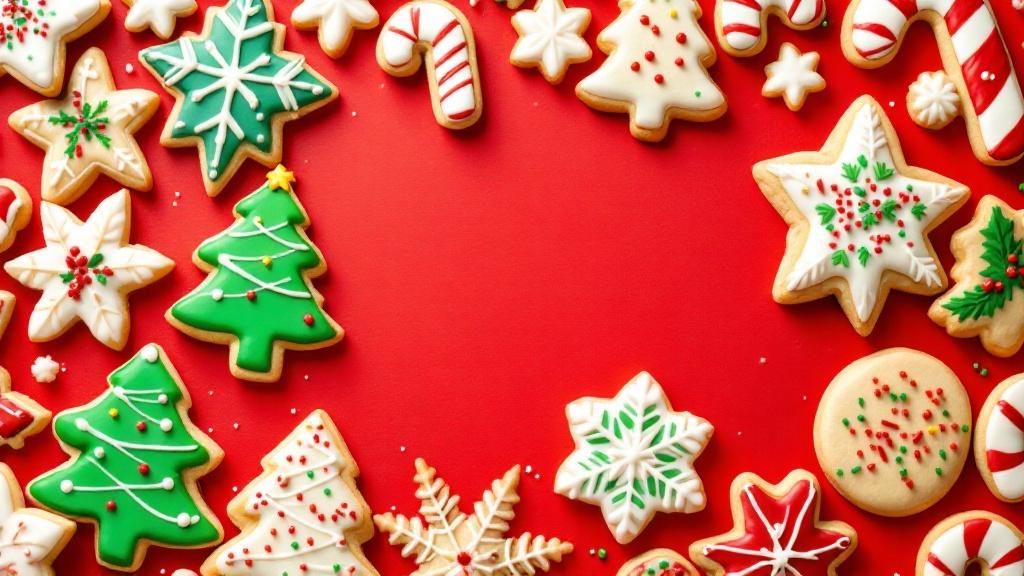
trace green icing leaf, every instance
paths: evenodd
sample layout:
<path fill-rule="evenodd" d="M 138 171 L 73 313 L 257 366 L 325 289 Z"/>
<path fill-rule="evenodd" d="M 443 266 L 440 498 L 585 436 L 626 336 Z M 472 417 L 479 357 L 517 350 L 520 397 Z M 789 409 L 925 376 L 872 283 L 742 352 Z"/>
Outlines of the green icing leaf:
<path fill-rule="evenodd" d="M 862 168 L 856 164 L 851 164 L 843 163 L 841 168 L 843 173 L 844 177 L 852 183 L 858 182 Z"/>
<path fill-rule="evenodd" d="M 831 261 L 832 265 L 838 266 L 849 267 L 850 263 L 848 255 L 846 251 L 842 249 L 838 249 L 833 252 L 831 257 Z"/>
<path fill-rule="evenodd" d="M 867 264 L 870 257 L 870 253 L 868 249 L 862 246 L 857 251 L 857 256 L 859 263 L 865 268 Z"/>
<path fill-rule="evenodd" d="M 916 203 L 911 209 L 912 215 L 918 220 L 923 219 L 926 214 L 927 208 L 925 204 L 921 203 Z"/>
<path fill-rule="evenodd" d="M 889 179 L 895 174 L 895 170 L 883 162 L 876 162 L 874 165 L 874 172 L 876 180 L 880 182 Z"/>
<path fill-rule="evenodd" d="M 836 214 L 835 208 L 829 204 L 825 203 L 820 203 L 815 206 L 815 210 L 821 219 L 821 225 L 825 226 L 831 223 Z"/>
<path fill-rule="evenodd" d="M 891 199 L 887 199 L 882 204 L 880 210 L 884 219 L 890 222 L 896 222 L 897 218 L 898 201 Z"/>

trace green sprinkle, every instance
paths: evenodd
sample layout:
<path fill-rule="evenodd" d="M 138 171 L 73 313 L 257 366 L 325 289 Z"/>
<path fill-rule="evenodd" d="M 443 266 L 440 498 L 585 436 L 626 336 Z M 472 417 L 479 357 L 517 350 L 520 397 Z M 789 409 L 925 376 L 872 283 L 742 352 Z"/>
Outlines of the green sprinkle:
<path fill-rule="evenodd" d="M 341 569 L 341 565 L 337 563 L 336 563 L 332 565 L 332 569 L 335 574 L 340 573 Z"/>
<path fill-rule="evenodd" d="M 837 469 L 836 474 L 838 477 L 842 478 L 844 475 L 845 474 L 843 469 L 839 468 L 841 469 Z"/>
<path fill-rule="evenodd" d="M 700 90 L 696 90 L 698 91 L 695 91 L 695 95 L 698 99 L 699 98 L 702 96 L 702 92 Z"/>
<path fill-rule="evenodd" d="M 903 457 L 901 456 L 896 456 L 895 458 L 895 462 L 900 465 L 902 465 L 904 461 Z"/>
<path fill-rule="evenodd" d="M 906 393 L 904 392 L 899 395 L 900 400 L 906 402 L 908 397 Z"/>
<path fill-rule="evenodd" d="M 905 229 L 900 229 L 898 232 L 898 236 L 901 238 L 905 238 L 906 237 L 906 233 Z"/>
<path fill-rule="evenodd" d="M 298 550 L 299 548 L 299 544 L 297 541 L 293 541 L 292 543 L 291 541 L 291 548 L 294 550 Z"/>
<path fill-rule="evenodd" d="M 899 449 L 902 454 L 906 454 L 908 450 L 906 446 L 900 446 L 900 448 Z"/>
<path fill-rule="evenodd" d="M 668 569 L 671 565 L 669 561 L 664 559 L 662 560 L 661 560 L 658 566 L 660 569 L 664 570 Z"/>
<path fill-rule="evenodd" d="M 866 404 L 864 399 L 865 398 L 862 397 L 858 398 L 858 403 L 861 408 L 864 408 Z"/>
<path fill-rule="evenodd" d="M 908 475 L 908 471 L 904 468 L 901 468 L 899 471 L 901 477 L 905 477 Z"/>
<path fill-rule="evenodd" d="M 844 417 L 842 420 L 844 427 L 849 428 L 850 426 L 850 421 L 849 419 Z"/>
<path fill-rule="evenodd" d="M 1018 186 L 1018 190 L 1023 193 L 1024 193 L 1024 183 L 1022 183 Z"/>
<path fill-rule="evenodd" d="M 862 466 L 858 465 L 851 468 L 851 473 L 855 474 L 859 474 L 862 470 Z"/>
<path fill-rule="evenodd" d="M 898 397 L 897 396 L 895 393 L 896 392 L 890 392 L 889 396 L 892 401 L 896 401 Z"/>
<path fill-rule="evenodd" d="M 307 478 L 312 479 L 313 479 L 315 475 L 314 471 L 311 470 L 306 473 Z"/>
<path fill-rule="evenodd" d="M 941 477 L 943 474 L 942 468 L 937 467 L 935 470 L 936 475 Z"/>
<path fill-rule="evenodd" d="M 912 192 L 913 190 L 913 185 L 909 184 L 906 187 L 907 191 Z"/>
<path fill-rule="evenodd" d="M 860 422 L 865 422 L 866 419 L 864 415 L 858 415 L 856 419 Z"/>
<path fill-rule="evenodd" d="M 965 424 L 961 425 L 961 430 L 963 433 L 967 433 L 969 430 L 969 426 Z"/>
<path fill-rule="evenodd" d="M 944 448 L 939 450 L 939 455 L 941 459 L 945 461 L 947 458 L 947 454 Z"/>
<path fill-rule="evenodd" d="M 604 561 L 607 557 L 607 553 L 606 549 L 602 548 L 601 547 L 598 551 L 598 558 Z"/>
<path fill-rule="evenodd" d="M 980 372 L 980 375 L 983 377 L 987 377 L 989 372 L 987 368 L 982 368 Z"/>
<path fill-rule="evenodd" d="M 330 497 L 332 494 L 332 490 L 329 488 L 325 488 L 323 491 L 324 495 Z"/>
<path fill-rule="evenodd" d="M 950 415 L 948 409 L 943 409 L 942 414 L 944 417 L 949 418 Z"/>

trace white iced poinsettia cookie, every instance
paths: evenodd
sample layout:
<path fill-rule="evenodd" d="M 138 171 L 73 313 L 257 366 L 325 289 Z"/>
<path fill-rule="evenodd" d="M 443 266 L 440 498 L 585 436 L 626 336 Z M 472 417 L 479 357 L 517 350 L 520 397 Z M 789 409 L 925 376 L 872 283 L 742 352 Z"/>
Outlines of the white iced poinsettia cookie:
<path fill-rule="evenodd" d="M 20 485 L 8 465 L 0 463 L 0 567 L 4 574 L 15 576 L 52 576 L 56 573 L 51 566 L 76 531 L 76 524 L 68 519 L 39 509 L 25 507 Z"/>
<path fill-rule="evenodd" d="M 1024 573 L 1024 535 L 1007 519 L 986 511 L 971 511 L 954 515 L 937 524 L 924 538 L 917 556 L 916 576 L 962 576 L 978 573 L 982 576 L 1017 576 Z"/>
<path fill-rule="evenodd" d="M 910 86 L 906 100 L 908 111 L 914 122 L 922 127 L 932 129 L 940 129 L 946 126 L 960 115 L 961 105 L 961 99 L 956 86 L 944 71 L 922 72 Z"/>
<path fill-rule="evenodd" d="M 17 233 L 27 225 L 31 217 L 32 209 L 32 201 L 26 190 L 18 183 L 10 179 L 0 178 L 0 252 L 6 250 L 14 241 Z"/>
<path fill-rule="evenodd" d="M 929 171 L 906 165 L 895 131 L 880 105 L 869 96 L 860 97 L 848 110 L 819 152 L 801 152 L 757 163 L 752 172 L 763 193 L 790 226 L 786 250 L 773 287 L 773 297 L 781 304 L 797 304 L 835 294 L 856 331 L 865 337 L 873 330 L 890 289 L 925 295 L 941 292 L 948 282 L 927 235 L 967 200 L 970 191 L 959 183 Z"/>
<path fill-rule="evenodd" d="M 366 0 L 304 0 L 291 14 L 292 25 L 301 30 L 317 28 L 319 42 L 323 51 L 333 58 L 340 58 L 348 48 L 354 30 L 365 30 L 375 28 L 379 22 L 379 14 L 372 4 Z"/>
<path fill-rule="evenodd" d="M 37 342 L 50 341 L 60 336 L 79 320 L 83 321 L 99 341 L 116 350 L 124 347 L 130 327 L 127 294 L 160 279 L 174 267 L 173 261 L 145 246 L 128 244 L 130 225 L 130 198 L 127 191 L 123 190 L 102 201 L 85 223 L 69 211 L 55 204 L 42 201 L 40 210 L 45 247 L 7 262 L 4 267 L 10 275 L 26 286 L 43 292 L 30 317 L 28 331 L 30 340 Z"/>
<path fill-rule="evenodd" d="M 42 170 L 41 195 L 44 200 L 64 205 L 72 202 L 82 195 L 102 173 L 123 185 L 138 190 L 149 190 L 152 186 L 152 176 L 144 156 L 133 135 L 150 119 L 159 106 L 159 98 L 155 93 L 140 89 L 116 90 L 107 58 L 99 48 L 92 48 L 85 52 L 71 72 L 68 95 L 61 99 L 43 101 L 15 111 L 8 119 L 11 128 L 46 152 Z"/>
<path fill-rule="evenodd" d="M 567 8 L 562 0 L 538 0 L 533 10 L 521 10 L 512 17 L 512 23 L 519 36 L 510 56 L 511 63 L 520 67 L 538 67 L 546 80 L 553 84 L 560 83 L 571 64 L 584 62 L 590 59 L 592 54 L 590 47 L 582 37 L 591 20 L 590 9 L 576 7 Z"/>
<path fill-rule="evenodd" d="M 555 479 L 555 491 L 568 497 L 600 506 L 607 525 L 619 543 L 628 544 L 641 533 L 657 512 L 692 513 L 704 509 L 706 501 L 702 483 L 692 465 L 712 437 L 713 427 L 709 422 L 688 412 L 674 412 L 659 383 L 646 371 L 635 376 L 613 399 L 582 398 L 568 405 L 567 414 L 576 449 L 562 464 Z"/>
<path fill-rule="evenodd" d="M 792 111 L 797 111 L 802 108 L 809 94 L 824 90 L 826 86 L 826 80 L 816 71 L 821 57 L 817 52 L 801 53 L 793 44 L 785 43 L 781 46 L 778 60 L 766 66 L 765 71 L 767 78 L 762 90 L 762 95 L 769 97 L 782 97 L 787 107 Z"/>
<path fill-rule="evenodd" d="M 149 29 L 161 39 L 168 39 L 173 34 L 177 18 L 191 16 L 198 8 L 196 0 L 121 0 L 130 7 L 125 20 L 125 28 L 132 32 L 139 32 Z"/>
<path fill-rule="evenodd" d="M 0 10 L 0 76 L 8 72 L 19 81 L 42 95 L 51 97 L 59 94 L 63 82 L 66 48 L 66 43 L 86 34 L 106 17 L 110 10 L 109 0 L 19 0 L 5 2 Z"/>

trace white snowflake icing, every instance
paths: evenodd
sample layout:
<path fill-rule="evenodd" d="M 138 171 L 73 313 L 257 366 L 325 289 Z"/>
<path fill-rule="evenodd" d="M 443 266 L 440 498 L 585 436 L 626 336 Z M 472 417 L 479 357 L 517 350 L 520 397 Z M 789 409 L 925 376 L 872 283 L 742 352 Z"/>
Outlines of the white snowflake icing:
<path fill-rule="evenodd" d="M 125 20 L 125 27 L 130 31 L 137 32 L 149 28 L 160 38 L 167 39 L 173 34 L 177 18 L 193 14 L 197 8 L 196 0 L 125 0 L 131 6 Z"/>
<path fill-rule="evenodd" d="M 908 109 L 915 123 L 925 128 L 940 128 L 948 124 L 959 115 L 961 100 L 955 85 L 944 71 L 924 72 L 910 85 L 908 99 Z"/>
<path fill-rule="evenodd" d="M 334 57 L 340 57 L 347 47 L 351 38 L 353 29 L 365 29 L 375 27 L 379 21 L 379 13 L 368 0 L 304 0 L 294 11 L 291 17 L 293 23 L 300 27 L 307 28 L 315 26 L 319 28 L 319 39 L 322 49 L 328 54 Z"/>
<path fill-rule="evenodd" d="M 592 52 L 588 44 L 581 36 L 588 26 L 591 16 L 590 10 L 583 8 L 567 8 L 562 0 L 539 0 L 533 10 L 522 10 L 513 15 L 513 24 L 520 36 L 513 48 L 510 58 L 514 63 L 539 67 L 545 78 L 552 82 L 556 82 L 562 78 L 570 64 L 587 60 L 591 57 Z"/>

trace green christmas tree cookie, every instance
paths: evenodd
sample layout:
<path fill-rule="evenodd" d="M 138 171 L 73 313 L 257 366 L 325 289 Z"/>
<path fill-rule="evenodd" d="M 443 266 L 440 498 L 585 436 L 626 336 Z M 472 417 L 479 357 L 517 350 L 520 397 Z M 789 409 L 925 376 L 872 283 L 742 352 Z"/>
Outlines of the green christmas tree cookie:
<path fill-rule="evenodd" d="M 160 347 L 150 343 L 109 377 L 110 389 L 88 405 L 63 412 L 54 419 L 54 433 L 72 460 L 32 481 L 26 490 L 42 507 L 80 521 L 97 524 L 97 559 L 101 564 L 117 570 L 134 571 L 142 564 L 149 544 L 180 548 L 204 547 L 218 543 L 223 535 L 221 526 L 200 496 L 195 480 L 213 470 L 224 456 L 220 448 L 190 422 L 186 414 L 192 403 L 179 377 Z"/>
<path fill-rule="evenodd" d="M 194 263 L 210 275 L 203 283 L 169 309 L 165 316 L 172 325 L 197 339 L 231 345 L 230 369 L 233 375 L 246 380 L 272 382 L 280 378 L 284 349 L 307 350 L 329 346 L 342 339 L 343 329 L 322 310 L 323 297 L 312 287 L 311 280 L 326 271 L 325 259 L 303 231 L 309 224 L 308 216 L 292 190 L 294 175 L 281 166 L 268 174 L 265 185 L 239 202 L 234 209 L 237 220 L 230 228 L 202 243 L 193 256 Z"/>

